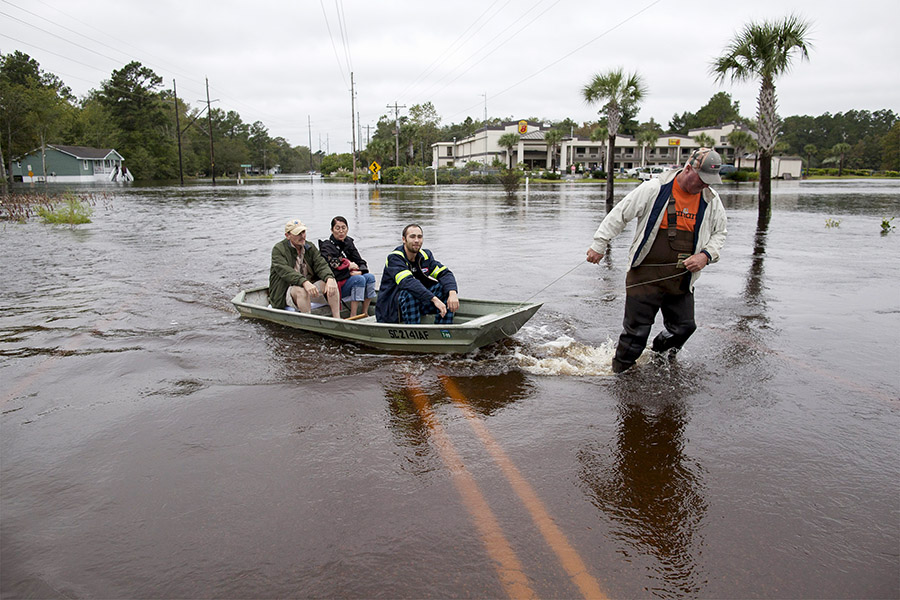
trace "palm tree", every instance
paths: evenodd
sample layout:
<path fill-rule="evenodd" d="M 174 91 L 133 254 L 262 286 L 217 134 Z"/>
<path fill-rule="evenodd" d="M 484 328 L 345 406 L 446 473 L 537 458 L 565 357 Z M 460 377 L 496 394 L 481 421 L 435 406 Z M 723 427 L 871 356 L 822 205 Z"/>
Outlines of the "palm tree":
<path fill-rule="evenodd" d="M 807 156 L 807 165 L 806 174 L 809 178 L 809 170 L 811 166 L 811 157 L 817 153 L 817 147 L 813 144 L 806 144 L 803 149 L 804 152 Z"/>
<path fill-rule="evenodd" d="M 760 158 L 759 209 L 760 218 L 768 219 L 771 211 L 771 156 L 775 145 L 778 126 L 775 79 L 789 70 L 794 53 L 798 52 L 801 59 L 807 59 L 811 44 L 807 37 L 810 27 L 810 23 L 794 15 L 778 21 L 751 22 L 734 38 L 724 54 L 713 61 L 711 71 L 719 83 L 730 75 L 732 82 L 760 79 L 757 114 L 758 120 L 758 142 Z"/>
<path fill-rule="evenodd" d="M 713 149 L 715 145 L 715 141 L 712 137 L 705 133 L 701 133 L 692 139 L 702 147 Z"/>
<path fill-rule="evenodd" d="M 834 145 L 832 149 L 832 154 L 839 158 L 839 170 L 838 177 L 841 177 L 843 169 L 845 156 L 852 148 L 850 144 L 843 142 L 841 142 Z"/>
<path fill-rule="evenodd" d="M 556 151 L 560 144 L 564 136 L 564 135 L 561 131 L 552 129 L 544 133 L 544 140 L 551 155 L 551 170 L 556 171 Z"/>
<path fill-rule="evenodd" d="M 726 136 L 728 143 L 733 147 L 736 161 L 736 167 L 740 170 L 740 162 L 743 154 L 750 146 L 753 141 L 753 138 L 751 134 L 743 130 L 735 129 Z"/>
<path fill-rule="evenodd" d="M 636 139 L 642 151 L 642 167 L 646 166 L 646 148 L 655 146 L 662 131 L 661 127 L 652 117 L 649 121 L 640 125 Z"/>
<path fill-rule="evenodd" d="M 584 100 L 589 104 L 596 104 L 605 101 L 600 112 L 606 114 L 608 139 L 606 204 L 611 207 L 613 201 L 613 182 L 615 139 L 624 114 L 633 112 L 637 107 L 647 92 L 642 79 L 637 73 L 626 75 L 621 67 L 603 74 L 597 74 L 589 84 L 585 85 L 582 91 Z"/>
<path fill-rule="evenodd" d="M 646 166 L 646 148 L 655 146 L 655 145 L 659 137 L 659 133 L 651 129 L 645 129 L 637 133 L 636 140 L 641 148 L 642 154 L 641 167 Z"/>
<path fill-rule="evenodd" d="M 507 149 L 508 162 L 508 168 L 513 168 L 509 165 L 512 155 L 512 148 L 517 146 L 521 136 L 517 133 L 504 133 L 498 140 L 498 145 Z"/>
<path fill-rule="evenodd" d="M 590 140 L 593 142 L 604 141 L 608 139 L 608 131 L 606 127 L 602 125 L 598 125 L 598 126 L 592 129 L 590 135 Z M 605 158 L 604 149 L 601 145 L 600 152 L 600 163 L 601 165 L 605 164 Z"/>

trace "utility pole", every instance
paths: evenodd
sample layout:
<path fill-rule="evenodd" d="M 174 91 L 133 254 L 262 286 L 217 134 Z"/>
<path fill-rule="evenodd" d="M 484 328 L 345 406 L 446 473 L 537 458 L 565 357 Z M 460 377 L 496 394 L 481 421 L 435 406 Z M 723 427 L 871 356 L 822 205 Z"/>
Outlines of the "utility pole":
<path fill-rule="evenodd" d="M 395 166 L 399 166 L 399 109 L 404 109 L 407 107 L 405 105 L 399 106 L 395 100 L 395 105 L 387 105 L 387 109 L 393 108 L 395 112 Z"/>
<path fill-rule="evenodd" d="M 487 113 L 487 96 L 486 92 L 482 95 L 484 98 L 484 126 L 485 144 L 484 165 L 486 171 L 488 164 L 488 136 Z"/>
<path fill-rule="evenodd" d="M 311 126 L 310 115 L 308 115 L 308 122 L 309 144 L 310 170 L 310 172 L 315 171 L 314 167 L 312 155 L 311 132 Z"/>
<path fill-rule="evenodd" d="M 184 186 L 183 175 L 182 150 L 181 135 L 181 131 L 179 121 L 179 113 L 177 91 L 175 79 L 173 77 L 173 90 L 175 109 L 175 116 L 178 146 L 179 160 L 179 167 L 180 185 Z"/>
<path fill-rule="evenodd" d="M 356 148 L 356 127 L 355 120 L 356 116 L 355 105 L 355 98 L 354 75 L 351 71 L 351 112 L 352 134 L 352 147 L 353 169 L 353 176 L 354 184 L 357 183 L 357 171 Z"/>
<path fill-rule="evenodd" d="M 209 134 L 210 150 L 210 158 L 212 181 L 213 185 L 215 185 L 215 170 L 214 147 L 211 120 L 211 113 L 209 93 L 208 78 L 207 76 L 206 81 L 207 110 Z"/>

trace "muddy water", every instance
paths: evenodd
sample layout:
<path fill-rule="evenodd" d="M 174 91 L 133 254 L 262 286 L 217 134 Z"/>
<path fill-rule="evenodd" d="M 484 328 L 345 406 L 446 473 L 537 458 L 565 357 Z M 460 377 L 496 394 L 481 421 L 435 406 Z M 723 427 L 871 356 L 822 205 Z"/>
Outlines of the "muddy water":
<path fill-rule="evenodd" d="M 602 187 L 531 188 L 512 200 L 489 188 L 370 189 L 343 184 L 280 181 L 241 186 L 121 188 L 111 206 L 96 206 L 93 223 L 73 229 L 37 223 L 0 225 L 0 403 L 0 591 L 3 597 L 350 597 L 354 598 L 491 597 L 897 597 L 900 593 L 900 278 L 900 233 L 879 235 L 881 219 L 900 214 L 900 185 L 891 182 L 777 183 L 771 225 L 758 231 L 753 186 L 723 186 L 730 235 L 721 262 L 706 269 L 697 286 L 698 330 L 674 363 L 643 356 L 634 370 L 616 378 L 608 367 L 622 318 L 628 235 L 622 234 L 600 266 L 582 264 L 584 251 L 605 210 Z M 334 214 L 347 216 L 353 235 L 376 275 L 407 221 L 423 223 L 427 247 L 454 270 L 464 296 L 542 300 L 543 309 L 514 338 L 464 357 L 421 357 L 384 353 L 237 317 L 228 300 L 240 289 L 266 283 L 270 250 L 286 217 L 299 217 L 310 226 L 310 238 L 324 237 Z"/>

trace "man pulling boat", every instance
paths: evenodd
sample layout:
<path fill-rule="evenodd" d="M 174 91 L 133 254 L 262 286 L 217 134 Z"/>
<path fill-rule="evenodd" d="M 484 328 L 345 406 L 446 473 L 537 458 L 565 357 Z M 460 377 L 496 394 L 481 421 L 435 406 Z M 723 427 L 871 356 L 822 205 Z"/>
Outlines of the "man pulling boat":
<path fill-rule="evenodd" d="M 726 213 L 719 196 L 709 185 L 722 183 L 718 172 L 722 162 L 718 153 L 708 148 L 700 148 L 692 153 L 682 170 L 667 173 L 645 182 L 631 192 L 607 214 L 594 235 L 594 241 L 587 251 L 586 261 L 597 264 L 607 250 L 610 240 L 623 231 L 628 222 L 637 219 L 635 235 L 629 251 L 630 268 L 626 277 L 626 292 L 624 330 L 620 336 L 612 366 L 614 372 L 620 373 L 633 366 L 645 347 L 657 312 L 662 310 L 665 329 L 653 340 L 652 349 L 657 352 L 677 352 L 696 329 L 694 317 L 694 285 L 702 269 L 717 260 L 726 238 Z"/>

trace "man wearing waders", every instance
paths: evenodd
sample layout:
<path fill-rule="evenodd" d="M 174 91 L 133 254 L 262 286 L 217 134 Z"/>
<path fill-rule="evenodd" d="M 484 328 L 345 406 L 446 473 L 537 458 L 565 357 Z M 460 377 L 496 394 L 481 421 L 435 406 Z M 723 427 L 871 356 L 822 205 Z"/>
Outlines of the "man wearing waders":
<path fill-rule="evenodd" d="M 594 240 L 587 252 L 587 261 L 597 264 L 607 250 L 610 240 L 622 232 L 628 222 L 637 218 L 635 236 L 629 251 L 630 268 L 626 277 L 626 292 L 624 330 L 620 336 L 612 366 L 614 372 L 621 373 L 632 366 L 645 348 L 657 311 L 662 310 L 664 328 L 653 341 L 652 350 L 659 353 L 679 350 L 695 330 L 693 289 L 700 272 L 707 264 L 717 262 L 726 238 L 726 214 L 718 194 L 708 185 L 721 183 L 719 172 L 722 158 L 713 149 L 701 148 L 692 153 L 682 170 L 665 172 L 656 179 L 646 181 L 630 193 L 607 214 L 594 235 Z"/>

